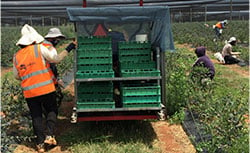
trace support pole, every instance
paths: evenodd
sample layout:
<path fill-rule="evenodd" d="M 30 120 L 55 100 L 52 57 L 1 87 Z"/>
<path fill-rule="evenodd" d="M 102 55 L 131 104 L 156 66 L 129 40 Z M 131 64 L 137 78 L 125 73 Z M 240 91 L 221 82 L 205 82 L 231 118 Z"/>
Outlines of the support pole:
<path fill-rule="evenodd" d="M 205 24 L 207 21 L 207 5 L 205 5 Z"/>
<path fill-rule="evenodd" d="M 232 11 L 233 9 L 232 4 L 232 0 L 230 0 L 230 21 L 232 21 Z"/>
<path fill-rule="evenodd" d="M 16 16 L 15 18 L 15 23 L 16 27 L 18 23 L 18 20 Z"/>
<path fill-rule="evenodd" d="M 190 22 L 192 22 L 192 8 L 190 8 Z"/>
<path fill-rule="evenodd" d="M 53 17 L 51 17 L 51 26 L 53 26 Z"/>
<path fill-rule="evenodd" d="M 32 14 L 30 17 L 30 25 L 32 26 L 33 25 L 32 20 Z"/>
<path fill-rule="evenodd" d="M 44 16 L 42 16 L 42 26 L 43 28 L 45 24 L 44 23 L 44 19 L 45 21 Z"/>

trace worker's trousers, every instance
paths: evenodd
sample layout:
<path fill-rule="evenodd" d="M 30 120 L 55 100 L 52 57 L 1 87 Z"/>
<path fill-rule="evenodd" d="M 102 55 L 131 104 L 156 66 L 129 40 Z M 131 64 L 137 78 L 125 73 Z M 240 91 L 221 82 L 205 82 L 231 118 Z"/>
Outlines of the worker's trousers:
<path fill-rule="evenodd" d="M 31 114 L 33 127 L 34 133 L 37 137 L 37 144 L 40 144 L 44 142 L 45 136 L 46 135 L 54 135 L 56 122 L 57 118 L 58 111 L 56 101 L 56 96 L 55 92 L 53 92 L 48 94 L 36 97 L 30 98 L 26 98 L 27 103 Z M 46 124 L 46 128 L 44 131 L 43 120 L 43 113 L 44 113 Z"/>

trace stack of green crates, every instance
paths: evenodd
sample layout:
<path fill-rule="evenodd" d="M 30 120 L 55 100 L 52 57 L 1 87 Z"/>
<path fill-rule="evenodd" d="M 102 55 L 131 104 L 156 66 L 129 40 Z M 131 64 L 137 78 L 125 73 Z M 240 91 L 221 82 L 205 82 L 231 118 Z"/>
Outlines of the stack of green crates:
<path fill-rule="evenodd" d="M 115 103 L 113 99 L 113 83 L 108 81 L 109 82 L 82 82 L 77 85 L 77 108 L 80 109 L 96 109 L 115 108 Z"/>
<path fill-rule="evenodd" d="M 77 67 L 76 78 L 97 78 L 114 77 L 114 72 L 112 68 L 112 54 L 111 41 L 111 37 L 102 37 L 93 36 L 89 37 L 79 37 L 78 39 L 77 60 Z"/>
<path fill-rule="evenodd" d="M 143 107 L 160 107 L 161 99 L 161 95 L 160 86 L 155 84 L 146 84 L 148 83 L 141 84 L 143 83 L 137 84 L 126 84 L 124 82 L 121 88 L 122 98 L 123 106 L 124 108 Z"/>
<path fill-rule="evenodd" d="M 156 62 L 152 60 L 151 50 L 151 46 L 150 42 L 142 42 L 144 43 L 138 42 L 119 42 L 118 46 L 119 50 L 119 57 L 120 71 L 120 75 L 123 77 L 139 77 L 156 76 L 160 76 L 160 71 L 156 69 Z"/>

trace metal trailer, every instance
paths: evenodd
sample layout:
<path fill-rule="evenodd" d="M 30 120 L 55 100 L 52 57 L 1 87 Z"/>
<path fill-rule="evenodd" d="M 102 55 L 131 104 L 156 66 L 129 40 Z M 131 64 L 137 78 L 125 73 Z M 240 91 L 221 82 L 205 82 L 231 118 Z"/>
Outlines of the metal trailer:
<path fill-rule="evenodd" d="M 125 120 L 161 119 L 165 119 L 165 106 L 166 102 L 165 77 L 165 51 L 173 51 L 174 47 L 171 28 L 169 8 L 166 6 L 136 6 L 134 7 L 104 7 L 98 8 L 94 7 L 74 8 L 66 8 L 70 21 L 74 22 L 78 43 L 77 50 L 74 54 L 74 73 L 75 101 L 76 107 L 73 108 L 72 123 L 79 121 Z M 115 40 L 122 38 L 118 35 L 122 33 L 124 40 Z M 111 34 L 112 32 L 116 32 L 115 36 Z"/>

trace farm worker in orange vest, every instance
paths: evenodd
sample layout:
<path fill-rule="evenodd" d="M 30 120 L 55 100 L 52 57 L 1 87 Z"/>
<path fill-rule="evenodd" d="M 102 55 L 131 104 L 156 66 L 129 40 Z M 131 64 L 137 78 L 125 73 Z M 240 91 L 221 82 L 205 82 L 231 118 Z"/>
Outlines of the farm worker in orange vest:
<path fill-rule="evenodd" d="M 57 120 L 58 108 L 56 102 L 55 86 L 53 80 L 53 78 L 49 71 L 51 71 L 46 62 L 48 61 L 57 63 L 64 59 L 69 53 L 74 48 L 69 46 L 63 51 L 57 55 L 50 51 L 44 46 L 40 44 L 44 39 L 34 28 L 26 24 L 23 27 L 21 31 L 22 36 L 15 45 L 22 47 L 13 57 L 13 73 L 15 78 L 21 81 L 21 86 L 31 114 L 34 133 L 37 137 L 36 141 L 38 152 L 45 152 L 45 144 L 52 145 L 56 145 L 57 143 L 54 137 L 56 121 Z M 44 131 L 43 126 L 42 109 L 45 108 L 46 126 L 46 138 Z"/>
<path fill-rule="evenodd" d="M 228 23 L 228 21 L 226 20 L 222 21 L 217 22 L 214 26 L 213 24 L 213 28 L 215 31 L 215 35 L 216 33 L 217 38 L 221 38 L 220 37 L 222 33 L 222 29 L 223 29 L 227 28 L 225 27 Z"/>
<path fill-rule="evenodd" d="M 55 28 L 51 28 L 46 36 L 44 37 L 45 39 L 42 44 L 46 47 L 47 47 L 49 51 L 54 52 L 52 53 L 57 54 L 56 45 L 63 39 L 65 39 L 65 35 L 63 35 L 60 30 L 61 29 Z M 49 62 L 49 66 L 51 69 L 53 73 L 52 74 L 54 77 L 54 81 L 56 89 L 56 98 L 58 107 L 59 107 L 63 98 L 63 95 L 60 87 L 64 87 L 63 82 L 59 77 L 59 74 L 55 63 Z M 76 42 L 73 42 L 68 45 L 72 46 L 74 49 L 75 47 Z"/>

